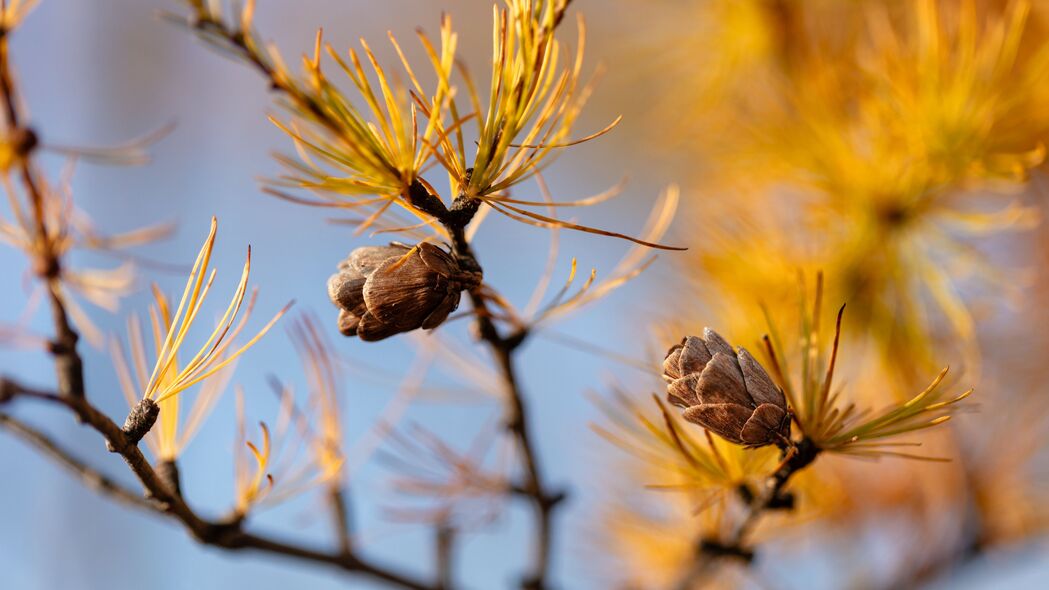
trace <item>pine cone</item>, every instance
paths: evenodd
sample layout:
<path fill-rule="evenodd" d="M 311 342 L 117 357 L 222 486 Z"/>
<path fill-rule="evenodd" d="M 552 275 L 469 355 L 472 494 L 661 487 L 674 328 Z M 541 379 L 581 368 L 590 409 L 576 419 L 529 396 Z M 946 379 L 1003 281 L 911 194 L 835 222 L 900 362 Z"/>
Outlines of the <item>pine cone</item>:
<path fill-rule="evenodd" d="M 790 436 L 790 414 L 783 392 L 774 384 L 765 370 L 751 354 L 741 347 L 736 351 L 718 334 L 707 327 L 702 338 L 690 336 L 669 350 L 663 365 L 669 402 L 684 409 L 683 418 L 703 427 L 734 443 L 752 447 L 786 443 Z"/>
<path fill-rule="evenodd" d="M 401 244 L 360 247 L 339 264 L 339 271 L 328 280 L 329 297 L 340 309 L 338 320 L 339 331 L 348 336 L 357 336 L 365 341 L 375 341 L 419 328 L 430 329 L 437 327 L 458 307 L 461 291 L 475 287 L 482 280 L 479 273 L 464 270 L 453 255 L 438 247 L 425 242 L 417 245 L 416 250 Z"/>

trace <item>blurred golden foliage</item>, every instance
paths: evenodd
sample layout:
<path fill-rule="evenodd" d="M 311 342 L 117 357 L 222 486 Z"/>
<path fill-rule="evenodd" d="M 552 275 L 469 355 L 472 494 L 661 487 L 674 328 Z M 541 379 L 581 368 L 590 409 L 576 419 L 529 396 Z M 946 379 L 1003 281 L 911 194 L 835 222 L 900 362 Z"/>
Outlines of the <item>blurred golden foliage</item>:
<path fill-rule="evenodd" d="M 972 238 L 1031 228 L 1038 215 L 1017 196 L 1030 170 L 1042 162 L 1049 121 L 1041 107 L 1049 90 L 1049 52 L 1028 29 L 1029 5 L 1021 1 L 999 9 L 968 1 L 939 3 L 923 0 L 917 4 L 861 2 L 844 11 L 839 3 L 763 2 L 716 3 L 706 18 L 722 27 L 737 26 L 738 17 L 722 16 L 718 11 L 762 14 L 743 20 L 778 42 L 746 47 L 753 53 L 731 70 L 732 80 L 717 79 L 697 90 L 702 98 L 678 106 L 697 126 L 666 125 L 667 131 L 686 129 L 692 138 L 710 137 L 701 131 L 707 124 L 732 125 L 735 130 L 698 146 L 697 156 L 710 162 L 709 195 L 693 209 L 711 234 L 696 251 L 697 284 L 716 283 L 708 290 L 718 302 L 753 301 L 746 293 L 761 293 L 778 317 L 790 311 L 779 304 L 798 270 L 823 269 L 828 277 L 828 297 L 854 306 L 851 334 L 874 335 L 885 361 L 928 370 L 947 345 L 962 353 L 968 369 L 978 368 L 973 315 L 962 294 L 976 283 L 998 296 L 1016 296 L 1007 274 L 972 247 Z M 727 191 L 741 196 L 724 205 L 718 195 Z M 730 318 L 753 314 L 728 311 Z M 730 28 L 718 39 L 735 36 Z"/>
<path fill-rule="evenodd" d="M 917 397 L 913 394 L 946 362 L 961 370 L 956 377 L 980 389 L 979 407 L 996 418 L 973 417 L 934 436 L 917 436 L 932 455 L 953 460 L 936 466 L 898 461 L 859 469 L 842 460 L 821 460 L 811 471 L 827 489 L 796 487 L 803 502 L 820 506 L 816 522 L 835 539 L 866 529 L 877 515 L 908 513 L 911 519 L 892 581 L 921 580 L 1003 540 L 1037 534 L 1046 519 L 1035 498 L 1044 497 L 1043 450 L 1017 440 L 1041 440 L 1048 412 L 1030 401 L 1042 387 L 1033 385 L 1026 395 L 1007 390 L 1022 379 L 998 377 L 1006 350 L 982 351 L 980 326 L 1001 321 L 1003 301 L 1017 307 L 1034 296 L 1021 266 L 1007 267 L 1002 261 L 1027 260 L 1045 206 L 1038 190 L 1049 132 L 1049 48 L 1045 41 L 1046 5 L 1023 1 L 932 0 L 892 1 L 718 0 L 660 4 L 669 16 L 690 26 L 653 25 L 674 33 L 660 40 L 664 104 L 646 121 L 656 144 L 669 146 L 696 176 L 685 179 L 683 209 L 693 241 L 677 267 L 692 287 L 687 299 L 669 294 L 674 310 L 654 332 L 661 342 L 675 342 L 715 321 L 733 340 L 760 347 L 770 321 L 781 327 L 821 321 L 797 301 L 805 278 L 824 273 L 823 300 L 848 306 L 838 370 L 848 383 L 832 390 L 825 360 L 806 367 L 827 346 L 805 328 L 773 347 L 793 360 L 797 350 L 812 383 L 792 393 L 789 376 L 780 375 L 800 430 L 829 449 L 839 442 L 857 454 L 894 454 L 896 442 L 875 449 L 864 437 L 940 422 L 936 414 L 958 399 L 938 397 L 955 382 L 939 382 Z M 645 568 L 677 572 L 667 579 L 687 581 L 694 559 L 672 560 L 707 534 L 706 518 L 694 519 L 676 535 L 652 535 L 649 564 L 635 563 L 640 553 L 625 557 L 629 540 L 611 542 L 626 565 L 624 587 L 643 587 Z M 677 444 L 659 427 L 668 447 L 647 456 L 642 465 L 625 462 L 627 477 L 650 482 L 654 455 L 684 463 L 680 448 L 692 449 L 685 423 Z M 647 506 L 629 512 L 656 531 L 666 523 Z M 860 426 L 853 406 L 840 406 L 844 396 L 860 406 L 895 408 L 880 414 L 866 414 Z M 641 445 L 623 442 L 622 419 L 613 438 L 637 452 Z M 627 417 L 626 421 L 656 427 L 658 418 Z M 666 473 L 659 482 L 676 482 L 682 476 Z M 608 501 L 620 513 L 624 504 L 618 496 Z M 1018 414 L 989 409 L 1024 407 Z"/>

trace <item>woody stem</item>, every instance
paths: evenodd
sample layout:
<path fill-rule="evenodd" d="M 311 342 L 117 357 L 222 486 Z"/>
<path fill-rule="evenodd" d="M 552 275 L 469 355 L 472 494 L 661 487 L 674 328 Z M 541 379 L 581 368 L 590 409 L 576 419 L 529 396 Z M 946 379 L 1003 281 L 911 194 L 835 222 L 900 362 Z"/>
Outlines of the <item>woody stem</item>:
<path fill-rule="evenodd" d="M 785 491 L 786 485 L 793 476 L 813 463 L 822 451 L 810 439 L 804 438 L 795 445 L 784 448 L 784 459 L 767 479 L 762 490 L 757 493 L 752 492 L 748 486 L 742 486 L 741 491 L 746 507 L 745 514 L 730 533 L 723 539 L 701 538 L 697 545 L 699 557 L 685 573 L 677 587 L 683 590 L 694 587 L 708 572 L 720 557 L 733 557 L 749 563 L 754 557 L 753 549 L 747 545 L 747 537 L 764 514 L 772 510 L 793 507 L 792 499 Z"/>
<path fill-rule="evenodd" d="M 533 506 L 535 515 L 534 554 L 531 569 L 521 583 L 521 588 L 538 590 L 547 588 L 553 535 L 552 521 L 554 510 L 566 496 L 563 491 L 553 489 L 544 481 L 537 453 L 530 434 L 528 406 L 517 377 L 514 353 L 526 339 L 528 332 L 523 327 L 506 334 L 501 333 L 493 320 L 491 311 L 480 286 L 467 291 L 475 312 L 479 336 L 490 348 L 502 376 L 506 391 L 505 427 L 517 442 L 524 471 L 524 482 L 516 488 L 516 494 L 528 498 Z M 466 268 L 480 272 L 481 268 L 466 237 L 465 228 L 480 202 L 465 202 L 461 197 L 441 220 L 451 237 L 453 250 L 460 262 Z"/>

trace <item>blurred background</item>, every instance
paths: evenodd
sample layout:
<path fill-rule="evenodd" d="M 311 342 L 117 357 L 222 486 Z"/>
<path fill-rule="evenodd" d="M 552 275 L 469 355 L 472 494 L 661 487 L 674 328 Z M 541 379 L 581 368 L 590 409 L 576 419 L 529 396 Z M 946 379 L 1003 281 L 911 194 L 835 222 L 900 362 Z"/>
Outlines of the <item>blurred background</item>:
<path fill-rule="evenodd" d="M 921 441 L 951 463 L 823 458 L 802 485 L 799 513 L 770 520 L 757 531 L 762 554 L 751 569 L 727 567 L 712 584 L 762 588 L 1036 587 L 1049 573 L 1047 460 L 1046 273 L 1044 143 L 1049 133 L 1049 3 L 753 0 L 576 0 L 588 23 L 587 63 L 605 72 L 577 127 L 581 136 L 624 116 L 613 133 L 565 152 L 545 174 L 554 196 L 564 201 L 596 194 L 628 177 L 622 197 L 577 213 L 585 224 L 635 235 L 665 185 L 679 183 L 684 201 L 667 242 L 689 246 L 685 254 L 661 253 L 653 266 L 608 297 L 540 332 L 520 353 L 524 389 L 532 404 L 534 437 L 549 480 L 572 489 L 557 528 L 553 579 L 563 588 L 665 588 L 677 579 L 703 526 L 686 496 L 645 488 L 674 478 L 617 450 L 590 430 L 606 419 L 593 401 L 616 389 L 642 404 L 661 388 L 657 368 L 668 345 L 708 325 L 749 347 L 766 327 L 759 301 L 786 327 L 795 322 L 799 277 L 825 273 L 827 308 L 848 302 L 841 374 L 848 396 L 876 408 L 917 393 L 947 364 L 955 387 L 976 387 L 975 408 Z M 214 52 L 157 14 L 182 8 L 165 0 L 42 1 L 11 40 L 12 59 L 32 124 L 46 145 L 111 146 L 175 122 L 144 167 L 118 167 L 79 162 L 70 183 L 75 202 L 103 232 L 118 232 L 165 220 L 178 223 L 171 238 L 139 248 L 138 291 L 122 299 L 119 313 L 83 306 L 100 333 L 123 337 L 127 314 L 146 312 L 151 281 L 175 294 L 214 214 L 220 220 L 215 259 L 220 290 L 233 289 L 247 243 L 252 245 L 252 284 L 260 286 L 259 319 L 295 299 L 294 314 L 314 311 L 347 367 L 343 416 L 356 535 L 369 554 L 422 575 L 431 571 L 433 530 L 402 516 L 421 501 L 397 490 L 398 467 L 381 459 L 390 442 L 377 425 L 421 426 L 463 453 L 490 434 L 501 411 L 499 395 L 483 388 L 488 356 L 470 343 L 467 321 L 451 322 L 432 335 L 371 344 L 339 337 L 324 282 L 352 248 L 385 239 L 355 235 L 324 210 L 298 206 L 261 194 L 258 179 L 281 173 L 270 153 L 291 151 L 287 138 L 265 118 L 279 109 L 257 73 Z M 196 546 L 178 526 L 100 498 L 18 441 L 0 433 L 0 581 L 5 588 L 181 588 L 373 587 L 372 583 L 290 561 Z M 443 12 L 451 14 L 460 36 L 459 56 L 478 74 L 488 72 L 492 3 L 478 0 L 260 1 L 256 27 L 290 59 L 311 50 L 317 26 L 337 48 L 366 38 L 384 64 L 398 59 L 384 36 L 392 30 L 413 59 L 425 58 L 412 37 L 417 25 L 435 35 Z M 527 562 L 530 519 L 520 505 L 469 509 L 457 563 L 461 584 L 471 588 L 511 587 Z M 221 515 L 232 505 L 235 410 L 231 386 L 181 459 L 184 493 L 203 514 Z M 486 281 L 523 306 L 547 263 L 547 231 L 493 217 L 476 236 Z M 307 388 L 297 355 L 280 325 L 241 360 L 231 381 L 243 387 L 248 421 L 275 421 L 279 408 L 268 378 Z M 21 251 L 0 248 L 0 323 L 48 335 L 48 314 L 28 305 L 33 288 Z M 331 541 L 320 495 L 308 492 L 252 515 L 251 526 L 320 544 Z M 92 435 L 45 408 L 19 404 L 18 413 L 119 478 L 128 474 Z M 557 284 L 574 256 L 582 268 L 608 274 L 630 244 L 562 231 Z M 90 397 L 116 418 L 127 412 L 108 350 L 83 345 Z M 0 372 L 33 383 L 52 383 L 50 360 L 37 349 L 12 343 L 0 352 Z M 73 264 L 107 268 L 121 264 L 103 253 L 77 252 Z M 46 172 L 57 179 L 68 158 L 44 152 Z M 479 379 L 463 381 L 463 362 L 482 369 Z M 535 200 L 539 191 L 528 183 L 518 193 Z"/>

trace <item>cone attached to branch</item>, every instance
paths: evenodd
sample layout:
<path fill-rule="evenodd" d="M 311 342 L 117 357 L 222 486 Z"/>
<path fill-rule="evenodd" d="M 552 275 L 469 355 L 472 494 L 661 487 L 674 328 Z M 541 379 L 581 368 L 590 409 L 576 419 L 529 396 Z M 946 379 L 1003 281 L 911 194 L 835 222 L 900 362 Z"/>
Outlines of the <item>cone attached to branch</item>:
<path fill-rule="evenodd" d="M 684 409 L 683 417 L 734 443 L 754 447 L 772 444 L 789 445 L 790 431 L 790 414 L 784 394 L 772 381 L 766 371 L 751 354 L 741 347 L 735 350 L 718 334 L 707 327 L 702 337 L 689 336 L 669 350 L 663 365 L 669 402 Z"/>
<path fill-rule="evenodd" d="M 425 242 L 412 247 L 394 243 L 387 246 L 369 246 L 356 249 L 339 265 L 339 271 L 328 280 L 329 297 L 340 310 L 338 320 L 339 330 L 346 336 L 357 336 L 365 341 L 378 341 L 399 333 L 421 328 L 432 329 L 440 325 L 459 304 L 461 292 L 478 286 L 483 278 L 480 273 L 464 269 L 454 256 L 437 246 Z"/>

